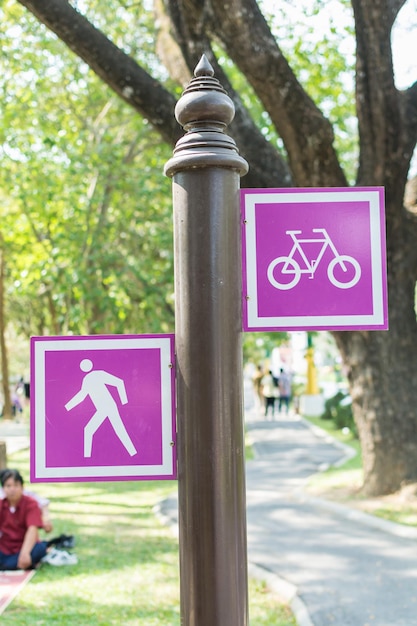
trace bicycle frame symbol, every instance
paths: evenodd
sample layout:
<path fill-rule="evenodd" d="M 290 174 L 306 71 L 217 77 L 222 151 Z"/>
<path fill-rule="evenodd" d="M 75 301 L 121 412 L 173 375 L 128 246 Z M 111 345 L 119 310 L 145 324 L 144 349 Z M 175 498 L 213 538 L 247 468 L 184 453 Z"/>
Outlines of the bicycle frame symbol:
<path fill-rule="evenodd" d="M 325 252 L 329 247 L 335 257 L 330 262 L 327 269 L 327 274 L 330 282 L 336 287 L 343 289 L 347 289 L 351 288 L 357 284 L 361 275 L 361 267 L 357 260 L 351 256 L 339 254 L 326 229 L 322 228 L 311 229 L 313 233 L 321 233 L 323 237 L 309 238 L 299 238 L 296 236 L 302 234 L 302 230 L 289 230 L 285 233 L 290 236 L 293 241 L 293 246 L 288 256 L 281 256 L 274 259 L 269 265 L 267 271 L 268 279 L 272 286 L 281 290 L 289 290 L 296 286 L 300 280 L 302 274 L 310 274 L 310 279 L 314 279 L 314 275 L 322 259 Z M 309 261 L 301 244 L 322 243 L 317 259 Z M 340 267 L 343 273 L 348 274 L 346 281 L 338 280 L 335 275 L 335 270 Z M 297 251 L 305 265 L 305 268 L 300 267 L 300 264 L 293 258 Z M 285 282 L 285 276 L 293 276 L 292 280 Z M 351 266 L 353 269 L 353 278 L 351 271 L 348 273 Z M 284 282 L 280 282 L 280 278 L 284 278 Z"/>

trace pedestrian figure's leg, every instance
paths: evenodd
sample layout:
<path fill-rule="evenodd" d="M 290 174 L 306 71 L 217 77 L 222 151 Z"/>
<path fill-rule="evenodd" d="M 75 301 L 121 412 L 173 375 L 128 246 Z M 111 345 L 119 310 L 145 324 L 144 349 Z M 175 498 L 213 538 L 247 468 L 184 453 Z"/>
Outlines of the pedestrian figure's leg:
<path fill-rule="evenodd" d="M 97 411 L 86 425 L 84 429 L 84 458 L 90 458 L 92 453 L 92 438 L 94 434 L 106 418 L 108 416 L 104 413 Z"/>
<path fill-rule="evenodd" d="M 128 433 L 118 412 L 114 410 L 108 417 L 119 439 L 122 443 L 128 452 L 131 457 L 138 453 Z"/>

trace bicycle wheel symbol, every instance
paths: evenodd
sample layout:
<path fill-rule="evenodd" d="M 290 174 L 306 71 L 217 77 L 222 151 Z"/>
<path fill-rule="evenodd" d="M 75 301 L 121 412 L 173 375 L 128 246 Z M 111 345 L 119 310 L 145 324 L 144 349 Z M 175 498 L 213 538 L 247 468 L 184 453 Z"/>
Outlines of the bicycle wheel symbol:
<path fill-rule="evenodd" d="M 352 287 L 358 283 L 361 275 L 361 268 L 357 260 L 350 256 L 346 255 L 339 255 L 330 262 L 327 271 L 328 277 L 331 283 L 337 287 L 343 289 L 347 289 Z M 344 273 L 347 278 L 352 277 L 351 265 L 353 269 L 353 277 L 346 281 L 336 279 L 335 272 L 337 271 L 339 277 Z"/>
<path fill-rule="evenodd" d="M 282 256 L 273 260 L 269 265 L 267 271 L 268 281 L 276 288 L 282 290 L 288 290 L 293 288 L 299 282 L 301 275 L 301 269 L 298 263 L 289 257 Z M 288 276 L 294 276 L 288 283 Z"/>

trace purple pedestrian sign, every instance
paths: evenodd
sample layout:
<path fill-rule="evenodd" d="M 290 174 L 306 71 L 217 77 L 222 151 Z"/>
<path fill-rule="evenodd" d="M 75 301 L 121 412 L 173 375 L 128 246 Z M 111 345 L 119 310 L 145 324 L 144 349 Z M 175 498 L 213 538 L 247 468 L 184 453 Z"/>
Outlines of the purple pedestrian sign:
<path fill-rule="evenodd" d="M 174 335 L 51 337 L 31 337 L 31 482 L 170 479 L 176 477 L 175 428 L 175 398 Z"/>
<path fill-rule="evenodd" d="M 386 273 L 384 191 L 380 186 L 367 188 L 245 189 L 241 191 L 243 232 L 243 299 L 245 331 L 334 329 L 345 330 L 365 329 L 383 330 L 388 328 Z"/>

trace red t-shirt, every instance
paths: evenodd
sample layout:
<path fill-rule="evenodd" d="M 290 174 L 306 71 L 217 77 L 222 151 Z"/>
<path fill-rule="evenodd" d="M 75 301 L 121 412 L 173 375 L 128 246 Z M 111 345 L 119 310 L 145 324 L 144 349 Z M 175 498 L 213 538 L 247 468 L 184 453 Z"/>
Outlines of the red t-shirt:
<path fill-rule="evenodd" d="M 17 554 L 20 550 L 27 530 L 29 526 L 42 527 L 42 519 L 40 507 L 36 501 L 29 496 L 23 495 L 14 510 L 10 505 L 6 497 L 0 501 L 0 551 L 6 554 Z"/>

